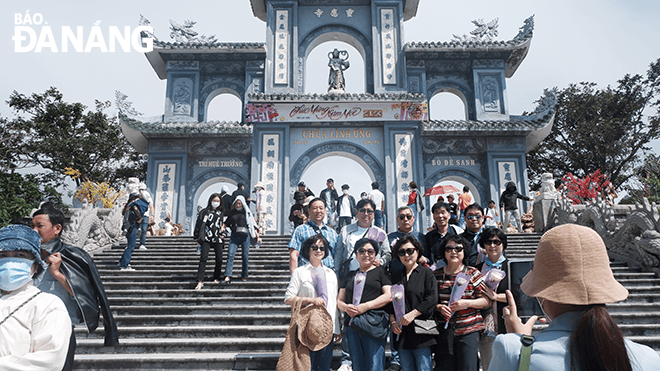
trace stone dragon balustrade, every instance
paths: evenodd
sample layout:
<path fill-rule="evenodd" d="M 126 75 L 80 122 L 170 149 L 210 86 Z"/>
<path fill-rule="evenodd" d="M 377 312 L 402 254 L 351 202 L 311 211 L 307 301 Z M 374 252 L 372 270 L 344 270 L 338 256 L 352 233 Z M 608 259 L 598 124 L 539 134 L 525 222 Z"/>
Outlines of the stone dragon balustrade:
<path fill-rule="evenodd" d="M 73 213 L 70 222 L 65 227 L 62 233 L 62 240 L 67 243 L 84 249 L 89 252 L 111 247 L 114 244 L 126 241 L 126 238 L 122 235 L 121 230 L 123 219 L 122 211 L 123 207 L 128 200 L 129 194 L 138 192 L 138 186 L 139 182 L 137 178 L 130 178 L 125 191 L 113 208 L 96 208 L 86 200 L 83 201 L 82 208 L 70 209 Z"/>
<path fill-rule="evenodd" d="M 549 187 L 544 176 L 544 180 L 540 194 L 536 199 L 534 207 L 535 220 L 543 220 L 542 224 L 536 224 L 545 230 L 561 224 L 572 223 L 587 226 L 598 232 L 606 244 L 610 257 L 619 260 L 625 261 L 632 266 L 638 266 L 645 270 L 660 274 L 660 214 L 658 205 L 645 199 L 643 204 L 627 205 L 611 205 L 600 199 L 593 201 L 588 201 L 583 205 L 573 205 L 571 201 L 561 193 L 554 189 L 554 183 Z"/>

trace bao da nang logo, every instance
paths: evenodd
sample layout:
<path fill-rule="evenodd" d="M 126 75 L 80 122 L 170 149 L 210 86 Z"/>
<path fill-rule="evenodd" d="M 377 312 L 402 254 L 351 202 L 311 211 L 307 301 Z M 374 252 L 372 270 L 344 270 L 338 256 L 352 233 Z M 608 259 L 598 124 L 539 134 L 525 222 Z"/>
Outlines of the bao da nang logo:
<path fill-rule="evenodd" d="M 92 27 L 74 26 L 63 26 L 54 32 L 39 12 L 32 15 L 28 11 L 24 14 L 14 13 L 14 34 L 12 38 L 15 52 L 39 52 L 46 50 L 65 53 L 71 51 L 81 53 L 88 53 L 92 51 L 111 52 L 119 51 L 128 52 L 132 49 L 139 52 L 149 52 L 153 50 L 153 27 L 140 25 L 132 29 L 128 26 L 121 27 L 109 26 L 105 30 L 99 25 L 102 21 L 96 21 Z"/>

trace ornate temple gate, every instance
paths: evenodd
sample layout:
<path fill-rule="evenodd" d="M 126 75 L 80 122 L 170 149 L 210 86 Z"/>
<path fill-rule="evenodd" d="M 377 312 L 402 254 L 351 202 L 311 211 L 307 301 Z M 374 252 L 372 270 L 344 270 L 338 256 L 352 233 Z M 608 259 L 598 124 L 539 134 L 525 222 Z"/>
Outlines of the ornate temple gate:
<path fill-rule="evenodd" d="M 118 96 L 119 114 L 125 135 L 138 150 L 149 155 L 147 185 L 155 194 L 157 218 L 161 219 L 170 214 L 190 232 L 200 190 L 219 181 L 252 185 L 261 180 L 266 186 L 267 233 L 281 234 L 288 231 L 288 213 L 294 190 L 304 171 L 316 160 L 331 155 L 344 156 L 359 163 L 386 194 L 386 214 L 394 216 L 396 208 L 407 203 L 408 183 L 414 179 L 423 191 L 443 180 L 455 180 L 470 186 L 477 201 L 497 200 L 506 182 L 513 181 L 523 193 L 526 189 L 525 153 L 549 134 L 553 118 L 554 97 L 549 93 L 546 103 L 530 116 L 510 116 L 506 92 L 506 79 L 512 76 L 526 55 L 532 40 L 533 18 L 527 20 L 512 40 L 495 42 L 489 30 L 497 29 L 497 22 L 490 22 L 483 32 L 440 43 L 403 43 L 403 22 L 415 16 L 419 0 L 289 0 L 285 1 L 251 0 L 254 15 L 266 23 L 266 43 L 227 43 L 172 27 L 176 43 L 154 39 L 154 50 L 146 55 L 160 79 L 167 79 L 165 115 L 150 118 L 140 117 L 123 96 Z M 365 61 L 366 92 L 362 94 L 342 94 L 341 75 L 330 79 L 329 94 L 304 94 L 305 61 L 311 50 L 330 39 L 354 45 Z M 458 121 L 428 120 L 428 100 L 439 92 L 450 92 L 461 98 L 466 108 L 466 119 Z M 244 109 L 242 122 L 206 122 L 206 111 L 213 96 L 228 92 L 240 98 Z M 341 53 L 333 53 L 329 62 L 342 66 L 341 57 Z M 395 220 L 389 217 L 389 230 L 396 228 Z M 430 206 L 420 218 L 430 218 Z"/>

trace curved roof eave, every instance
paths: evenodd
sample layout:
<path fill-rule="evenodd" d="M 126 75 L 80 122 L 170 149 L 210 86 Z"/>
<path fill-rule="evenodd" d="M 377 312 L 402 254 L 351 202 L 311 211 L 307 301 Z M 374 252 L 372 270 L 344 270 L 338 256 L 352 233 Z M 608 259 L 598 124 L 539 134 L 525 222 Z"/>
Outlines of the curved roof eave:
<path fill-rule="evenodd" d="M 138 130 L 132 127 L 129 123 L 132 119 L 120 113 L 119 112 L 118 116 L 121 126 L 122 132 L 129 142 L 136 150 L 138 152 L 144 154 L 148 152 L 148 141 L 144 135 Z"/>
<path fill-rule="evenodd" d="M 250 0 L 250 3 L 252 10 L 254 16 L 262 21 L 266 22 L 267 18 L 267 12 L 266 7 L 265 0 Z M 406 0 L 403 11 L 404 21 L 409 20 L 416 16 L 419 4 L 419 0 Z"/>

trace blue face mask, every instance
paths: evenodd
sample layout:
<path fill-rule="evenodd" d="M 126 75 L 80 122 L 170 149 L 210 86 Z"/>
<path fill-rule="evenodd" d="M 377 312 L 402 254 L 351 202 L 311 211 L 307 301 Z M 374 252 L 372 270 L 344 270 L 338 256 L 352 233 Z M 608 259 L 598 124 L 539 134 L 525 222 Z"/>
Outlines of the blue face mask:
<path fill-rule="evenodd" d="M 31 268 L 34 262 L 31 260 L 23 258 L 9 257 L 0 258 L 0 289 L 10 292 L 16 290 L 32 280 L 32 275 Z"/>

